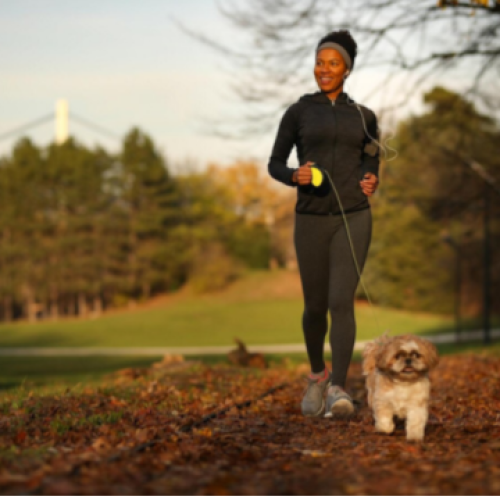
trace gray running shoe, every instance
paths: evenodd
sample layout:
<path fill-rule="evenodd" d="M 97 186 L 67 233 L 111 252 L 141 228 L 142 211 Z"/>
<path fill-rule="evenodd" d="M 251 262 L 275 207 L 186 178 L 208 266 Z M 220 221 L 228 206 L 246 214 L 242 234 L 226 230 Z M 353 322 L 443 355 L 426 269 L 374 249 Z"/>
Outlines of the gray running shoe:
<path fill-rule="evenodd" d="M 301 404 L 301 408 L 303 416 L 318 416 L 323 412 L 325 407 L 324 402 L 324 393 L 326 388 L 330 386 L 331 373 L 328 371 L 328 377 L 324 380 L 320 382 L 311 378 L 307 377 L 307 381 L 308 385 L 305 391 Z"/>
<path fill-rule="evenodd" d="M 331 417 L 335 416 L 342 417 L 348 417 L 354 413 L 354 405 L 351 397 L 340 387 L 335 385 L 328 388 L 326 399 L 326 406 L 325 417 Z"/>

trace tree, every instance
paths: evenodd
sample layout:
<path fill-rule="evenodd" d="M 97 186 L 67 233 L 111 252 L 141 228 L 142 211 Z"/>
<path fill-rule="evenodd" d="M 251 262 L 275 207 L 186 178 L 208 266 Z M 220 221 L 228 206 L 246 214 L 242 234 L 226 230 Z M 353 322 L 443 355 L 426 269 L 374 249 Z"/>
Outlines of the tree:
<path fill-rule="evenodd" d="M 463 279 L 462 292 L 469 313 L 477 313 L 481 306 L 483 271 L 483 224 L 485 187 L 491 190 L 470 166 L 471 159 L 480 163 L 493 178 L 500 179 L 500 161 L 495 153 L 500 136 L 500 130 L 491 117 L 479 113 L 473 104 L 460 95 L 438 86 L 423 96 L 429 111 L 419 116 L 409 118 L 399 125 L 395 147 L 400 153 L 394 162 L 384 166 L 380 190 L 373 201 L 375 230 L 367 281 L 373 284 L 370 288 L 375 290 L 375 298 L 385 303 L 412 308 L 446 310 L 451 308 L 456 256 L 442 241 L 442 235 L 451 233 L 461 246 Z M 497 194 L 492 200 L 492 242 L 493 262 L 499 262 L 500 226 L 497 222 L 500 211 L 500 198 Z M 493 297 L 500 288 L 500 268 L 494 265 L 492 271 Z M 500 310 L 500 301 L 496 300 L 493 307 Z"/>
<path fill-rule="evenodd" d="M 125 137 L 120 158 L 122 173 L 122 198 L 125 203 L 128 216 L 128 269 L 129 293 L 140 293 L 143 298 L 148 299 L 154 287 L 161 289 L 168 285 L 168 273 L 171 263 L 163 259 L 164 250 L 171 227 L 179 221 L 177 188 L 169 173 L 165 160 L 156 148 L 150 136 L 134 127 Z"/>
<path fill-rule="evenodd" d="M 377 86 L 367 85 L 370 95 L 393 95 L 395 91 L 404 90 L 403 99 L 381 107 L 380 112 L 400 107 L 430 78 L 444 75 L 459 76 L 465 94 L 482 102 L 489 108 L 500 108 L 498 86 L 500 47 L 500 0 L 427 0 L 417 2 L 410 0 L 303 0 L 296 1 L 248 0 L 237 3 L 228 1 L 219 6 L 220 13 L 237 31 L 237 42 L 222 42 L 176 21 L 182 30 L 221 53 L 230 66 L 229 72 L 233 78 L 232 89 L 245 105 L 243 120 L 239 114 L 237 123 L 226 118 L 213 122 L 215 132 L 225 136 L 238 137 L 274 130 L 277 110 L 296 100 L 300 90 L 311 87 L 314 48 L 321 37 L 333 29 L 350 29 L 358 43 L 358 55 L 355 73 L 374 68 L 383 68 L 387 75 Z M 362 102 L 368 96 L 359 96 Z"/>
<path fill-rule="evenodd" d="M 210 164 L 207 169 L 208 176 L 214 180 L 225 193 L 227 208 L 235 214 L 243 215 L 244 223 L 238 219 L 234 224 L 226 226 L 228 245 L 234 255 L 238 257 L 251 267 L 288 266 L 290 262 L 295 260 L 295 251 L 293 247 L 293 225 L 294 207 L 296 200 L 296 192 L 276 182 L 254 162 L 240 160 L 226 167 L 221 167 L 215 164 Z"/>
<path fill-rule="evenodd" d="M 33 321 L 41 317 L 84 316 L 91 311 L 95 316 L 109 305 L 125 305 L 130 299 L 147 298 L 156 293 L 175 290 L 196 274 L 200 287 L 206 290 L 224 286 L 245 267 L 268 267 L 270 247 L 265 207 L 278 202 L 274 193 L 262 187 L 257 166 L 241 163 L 226 171 L 171 176 L 166 162 L 150 137 L 135 127 L 125 136 L 121 152 L 114 156 L 101 148 L 89 149 L 72 137 L 61 144 L 50 144 L 44 148 L 36 147 L 28 137 L 18 141 L 11 155 L 0 160 L 0 317 L 5 320 L 27 318 Z M 251 182 L 242 186 L 241 176 Z M 255 195 L 262 197 L 255 205 Z"/>
<path fill-rule="evenodd" d="M 379 197 L 372 202 L 373 210 L 373 238 L 366 267 L 363 278 L 370 294 L 370 298 L 380 305 L 408 310 L 429 311 L 444 313 L 451 312 L 453 304 L 453 266 L 453 256 L 448 247 L 443 244 L 439 238 L 443 228 L 438 222 L 431 220 L 410 200 L 404 201 L 400 198 L 391 201 L 386 198 Z M 366 296 L 360 286 L 358 292 L 359 296 Z"/>
<path fill-rule="evenodd" d="M 35 320 L 36 312 L 35 308 L 37 288 L 43 280 L 43 247 L 40 243 L 41 204 L 36 187 L 39 181 L 44 164 L 40 150 L 29 139 L 23 138 L 16 143 L 11 157 L 3 160 L 0 172 L 1 204 L 0 216 L 1 232 L 0 261 L 2 276 L 0 288 L 3 301 L 3 315 L 7 320 L 13 317 L 15 303 L 21 305 L 23 315 L 31 320 Z"/>
<path fill-rule="evenodd" d="M 91 306 L 97 314 L 102 308 L 105 274 L 103 262 L 107 257 L 103 252 L 105 245 L 102 224 L 103 217 L 109 204 L 109 196 L 105 191 L 105 178 L 112 165 L 112 158 L 102 150 L 92 151 L 80 144 L 74 138 L 70 138 L 62 144 L 52 144 L 47 148 L 46 159 L 37 187 L 41 197 L 44 217 L 44 236 L 42 242 L 46 256 L 45 268 L 47 276 L 44 284 L 40 289 L 44 301 L 50 302 L 50 316 L 55 319 L 64 311 L 68 314 L 86 316 Z"/>

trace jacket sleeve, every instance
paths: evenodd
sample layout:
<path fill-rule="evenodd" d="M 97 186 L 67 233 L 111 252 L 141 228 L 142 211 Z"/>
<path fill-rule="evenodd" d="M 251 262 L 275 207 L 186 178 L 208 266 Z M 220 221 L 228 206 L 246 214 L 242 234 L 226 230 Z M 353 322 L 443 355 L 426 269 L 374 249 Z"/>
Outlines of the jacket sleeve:
<path fill-rule="evenodd" d="M 288 167 L 287 163 L 291 150 L 296 142 L 298 125 L 297 123 L 296 108 L 292 105 L 287 109 L 282 118 L 278 129 L 268 166 L 268 172 L 273 178 L 288 186 L 297 186 L 292 180 L 293 172 L 297 169 Z"/>
<path fill-rule="evenodd" d="M 377 119 L 374 113 L 370 111 L 365 120 L 367 129 L 370 136 L 366 135 L 365 144 L 362 155 L 362 169 L 363 175 L 368 172 L 375 174 L 378 178 L 379 172 L 379 162 L 380 164 L 379 154 L 380 150 L 378 142 L 379 143 L 380 132 L 378 126 Z"/>

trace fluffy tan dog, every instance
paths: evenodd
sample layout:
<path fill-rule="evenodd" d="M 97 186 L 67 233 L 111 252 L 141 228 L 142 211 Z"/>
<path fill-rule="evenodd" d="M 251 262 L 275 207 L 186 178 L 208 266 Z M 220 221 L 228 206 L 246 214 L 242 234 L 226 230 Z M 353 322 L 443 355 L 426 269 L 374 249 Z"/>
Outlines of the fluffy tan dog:
<path fill-rule="evenodd" d="M 417 336 L 407 334 L 395 337 L 389 337 L 385 335 L 366 345 L 363 351 L 363 373 L 366 377 L 366 386 L 368 394 L 368 404 L 374 413 L 375 427 L 377 431 L 385 433 L 392 433 L 394 429 L 393 416 L 406 420 L 406 436 L 408 440 L 423 440 L 428 416 L 428 406 L 430 390 L 430 384 L 428 372 L 438 364 L 438 355 L 436 349 L 432 343 Z"/>

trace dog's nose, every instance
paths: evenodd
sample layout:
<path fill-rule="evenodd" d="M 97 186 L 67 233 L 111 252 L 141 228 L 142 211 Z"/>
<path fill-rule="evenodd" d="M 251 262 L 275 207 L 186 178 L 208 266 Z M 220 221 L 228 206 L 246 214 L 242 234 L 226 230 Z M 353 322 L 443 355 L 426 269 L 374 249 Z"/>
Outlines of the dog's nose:
<path fill-rule="evenodd" d="M 405 362 L 407 366 L 408 365 L 411 365 L 412 361 L 411 358 L 406 358 Z"/>

